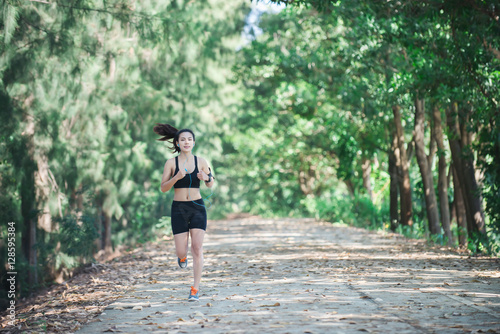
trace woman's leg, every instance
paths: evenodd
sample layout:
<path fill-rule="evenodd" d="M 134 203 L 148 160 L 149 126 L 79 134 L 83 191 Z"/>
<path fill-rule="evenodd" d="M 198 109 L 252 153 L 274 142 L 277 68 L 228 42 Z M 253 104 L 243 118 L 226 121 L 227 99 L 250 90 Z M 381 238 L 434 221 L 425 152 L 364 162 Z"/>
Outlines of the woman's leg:
<path fill-rule="evenodd" d="M 171 209 L 171 223 L 172 231 L 174 235 L 174 239 L 176 251 L 176 254 L 179 259 L 184 259 L 187 255 L 188 250 L 189 228 L 188 222 L 185 219 L 183 212 L 185 204 L 177 201 L 173 201 Z"/>
<path fill-rule="evenodd" d="M 205 230 L 197 228 L 192 228 L 194 229 L 190 229 L 191 237 L 191 252 L 193 259 L 194 283 L 193 287 L 198 291 L 202 275 L 203 265 L 203 241 L 205 233 Z"/>
<path fill-rule="evenodd" d="M 187 255 L 188 249 L 188 245 L 189 233 L 187 232 L 182 232 L 184 233 L 179 233 L 174 235 L 174 239 L 177 257 L 181 259 L 185 258 Z"/>

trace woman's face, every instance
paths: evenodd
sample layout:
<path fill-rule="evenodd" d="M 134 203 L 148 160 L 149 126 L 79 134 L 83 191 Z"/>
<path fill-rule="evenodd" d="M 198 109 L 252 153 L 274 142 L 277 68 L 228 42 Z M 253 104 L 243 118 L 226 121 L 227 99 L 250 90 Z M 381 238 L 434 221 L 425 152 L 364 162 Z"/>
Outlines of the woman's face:
<path fill-rule="evenodd" d="M 191 151 L 193 147 L 195 142 L 191 133 L 186 131 L 187 132 L 183 132 L 179 135 L 178 142 L 180 150 L 187 153 Z"/>

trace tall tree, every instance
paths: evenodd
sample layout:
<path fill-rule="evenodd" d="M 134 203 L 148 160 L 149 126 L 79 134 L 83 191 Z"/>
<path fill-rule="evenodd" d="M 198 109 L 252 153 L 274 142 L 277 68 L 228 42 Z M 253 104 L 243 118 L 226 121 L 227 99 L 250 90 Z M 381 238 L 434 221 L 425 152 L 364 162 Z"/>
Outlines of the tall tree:
<path fill-rule="evenodd" d="M 397 147 L 399 154 L 399 159 L 400 165 L 398 166 L 401 172 L 399 183 L 401 212 L 401 225 L 411 226 L 413 224 L 412 209 L 412 204 L 411 187 L 408 167 L 409 165 L 406 151 L 403 128 L 402 126 L 400 112 L 401 108 L 397 105 L 393 106 L 394 123 L 396 131 Z"/>
<path fill-rule="evenodd" d="M 487 211 L 492 219 L 490 225 L 490 231 L 500 231 L 498 196 L 499 164 L 500 154 L 498 138 L 499 121 L 498 102 L 493 96 L 498 96 L 500 84 L 494 70 L 499 65 L 500 43 L 496 37 L 500 32 L 498 21 L 498 7 L 494 1 L 485 1 L 480 3 L 436 1 L 431 3 L 385 3 L 369 1 L 359 1 L 355 2 L 323 0 L 304 0 L 300 1 L 275 1 L 279 3 L 291 4 L 293 8 L 307 7 L 313 8 L 323 15 L 330 15 L 336 19 L 340 18 L 350 34 L 345 37 L 353 44 L 366 42 L 367 31 L 380 37 L 378 45 L 385 47 L 377 49 L 364 45 L 360 50 L 371 50 L 372 54 L 358 52 L 352 62 L 364 64 L 371 63 L 374 55 L 387 60 L 381 64 L 389 64 L 395 75 L 386 71 L 386 81 L 392 84 L 397 99 L 386 99 L 392 106 L 396 100 L 404 108 L 408 107 L 408 92 L 416 87 L 425 94 L 428 99 L 455 101 L 469 118 L 466 132 L 473 138 L 461 144 L 466 157 L 462 161 L 470 179 L 476 166 L 480 166 L 485 176 L 482 189 L 475 181 L 468 186 L 473 191 L 463 194 L 472 197 L 464 202 L 470 202 L 476 217 L 473 223 L 479 227 L 479 235 L 485 235 L 483 214 L 481 209 L 483 196 Z M 477 242 L 489 248 L 487 239 L 478 236 Z M 454 154 L 454 163 L 460 159 Z M 393 60 L 400 60 L 395 66 Z M 443 228 L 447 230 L 445 221 Z"/>
<path fill-rule="evenodd" d="M 127 0 L 110 4 L 106 2 L 80 1 L 76 3 L 1 2 L 4 12 L 1 51 L 1 95 L 9 108 L 1 108 L 1 149 L 5 156 L 2 172 L 23 181 L 17 186 L 1 178 L 0 187 L 21 198 L 21 205 L 1 194 L 0 200 L 25 219 L 19 230 L 26 259 L 18 259 L 31 264 L 34 276 L 41 267 L 52 267 L 43 272 L 56 273 L 63 266 L 71 267 L 90 260 L 94 253 L 94 244 L 110 253 L 114 244 L 149 236 L 154 232 L 157 220 L 169 211 L 156 186 L 161 178 L 161 167 L 167 158 L 164 145 L 153 144 L 155 137 L 152 128 L 155 122 L 170 122 L 183 127 L 198 125 L 195 130 L 200 136 L 220 133 L 218 121 L 227 117 L 228 103 L 224 100 L 230 95 L 220 87 L 229 89 L 228 78 L 248 7 L 243 1 L 236 1 L 221 9 L 220 2 L 206 3 L 155 1 L 128 6 Z M 222 144 L 216 137 L 197 146 L 205 151 Z M 32 286 L 20 281 L 22 288 L 36 287 L 36 276 L 32 277 Z M 220 153 L 210 153 L 208 157 L 220 157 Z"/>
<path fill-rule="evenodd" d="M 452 107 L 447 110 L 447 119 L 449 130 L 450 146 L 453 164 L 456 170 L 457 176 L 460 181 L 461 189 L 461 195 L 463 196 L 467 218 L 467 223 L 469 235 L 477 235 L 478 237 L 485 238 L 487 237 L 485 229 L 484 214 L 483 214 L 479 191 L 475 175 L 472 161 L 472 157 L 463 150 L 464 144 L 467 145 L 467 138 L 468 134 L 460 131 L 458 116 L 458 108 L 455 102 Z M 462 117 L 462 125 L 466 122 Z"/>
<path fill-rule="evenodd" d="M 423 183 L 427 217 L 430 231 L 433 235 L 440 234 L 440 228 L 437 204 L 434 187 L 433 177 L 427 155 L 425 151 L 424 134 L 425 136 L 425 112 L 424 101 L 417 96 L 415 99 L 415 137 L 416 155 Z"/>
<path fill-rule="evenodd" d="M 446 159 L 446 150 L 444 144 L 442 120 L 441 119 L 441 112 L 437 106 L 434 106 L 432 110 L 433 128 L 434 136 L 438 149 L 438 189 L 441 218 L 441 224 L 448 242 L 448 245 L 451 245 L 453 240 L 450 224 L 450 210 L 448 196 L 448 187 L 449 189 L 447 173 L 448 169 Z"/>

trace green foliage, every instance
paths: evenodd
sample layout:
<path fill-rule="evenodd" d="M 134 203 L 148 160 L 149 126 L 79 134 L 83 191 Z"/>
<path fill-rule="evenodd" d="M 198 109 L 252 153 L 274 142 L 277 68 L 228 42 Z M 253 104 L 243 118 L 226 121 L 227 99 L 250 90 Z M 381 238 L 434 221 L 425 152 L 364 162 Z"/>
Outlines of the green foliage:
<path fill-rule="evenodd" d="M 266 216 L 310 216 L 376 229 L 389 227 L 387 153 L 391 145 L 392 105 L 401 105 L 406 144 L 412 142 L 413 102 L 416 93 L 444 109 L 452 103 L 472 111 L 467 130 L 477 135 L 466 151 L 471 152 L 484 177 L 482 190 L 487 216 L 488 242 L 472 235 L 469 244 L 473 251 L 498 252 L 500 229 L 500 146 L 498 100 L 500 93 L 499 27 L 491 14 L 497 8 L 491 0 L 475 4 L 454 2 L 408 3 L 369 1 L 297 1 L 277 14 L 264 14 L 258 23 L 263 33 L 242 47 L 240 37 L 249 8 L 245 1 L 175 1 L 115 2 L 82 0 L 75 3 L 1 1 L 0 80 L 0 219 L 17 222 L 19 235 L 26 235 L 28 218 L 37 219 L 42 212 L 51 212 L 50 233 L 38 228 L 37 243 L 40 275 L 47 277 L 63 267 L 72 267 L 91 259 L 95 237 L 102 234 L 103 215 L 111 218 L 113 245 L 141 243 L 169 231 L 171 193 L 160 194 L 159 186 L 165 161 L 173 155 L 165 144 L 157 141 L 151 127 L 157 122 L 169 122 L 176 126 L 192 128 L 197 134 L 196 154 L 207 158 L 217 178 L 209 218 L 222 218 L 228 212 L 249 212 Z M 410 156 L 415 225 L 399 229 L 410 236 L 427 236 L 423 191 L 414 157 Z M 372 166 L 372 199 L 363 181 L 363 162 L 369 160 Z M 28 270 L 24 253 L 18 263 Z M 439 235 L 435 242 L 445 242 Z"/>
<path fill-rule="evenodd" d="M 356 196 L 353 198 L 338 196 L 340 197 L 333 197 L 327 200 L 323 199 L 317 201 L 315 211 L 317 214 L 317 219 L 329 221 L 333 223 L 337 223 L 377 230 L 386 230 L 390 226 L 389 221 L 389 214 L 387 206 L 378 207 L 373 204 L 370 199 L 365 196 Z"/>
<path fill-rule="evenodd" d="M 95 251 L 94 247 L 89 247 L 99 235 L 95 225 L 94 217 L 86 215 L 82 215 L 79 217 L 73 215 L 69 215 L 55 221 L 60 224 L 57 240 L 61 245 L 60 251 L 72 257 L 81 257 L 85 259 L 91 259 Z"/>
<path fill-rule="evenodd" d="M 360 205 L 358 194 L 365 192 L 361 176 L 361 162 L 378 156 L 378 161 L 387 161 L 386 153 L 390 144 L 388 133 L 393 126 L 391 108 L 395 104 L 401 106 L 406 143 L 411 143 L 414 98 L 417 94 L 426 98 L 430 105 L 438 105 L 444 108 L 455 102 L 464 108 L 474 108 L 466 130 L 481 136 L 464 151 L 474 151 L 486 179 L 482 190 L 486 206 L 488 230 L 492 237 L 498 229 L 498 170 L 500 155 L 498 151 L 498 102 L 492 96 L 499 96 L 498 59 L 499 41 L 493 37 L 499 34 L 499 26 L 492 20 L 496 7 L 488 1 L 476 6 L 464 3 L 456 4 L 437 2 L 428 5 L 372 2 L 368 1 L 297 1 L 276 15 L 264 15 L 260 22 L 263 33 L 241 51 L 241 62 L 234 70 L 248 91 L 241 106 L 249 112 L 240 115 L 235 125 L 244 135 L 240 145 L 234 145 L 235 151 L 252 158 L 244 160 L 244 170 L 235 171 L 235 175 L 245 175 L 249 181 L 251 202 L 243 205 L 254 212 L 283 212 L 284 207 L 292 212 L 311 212 L 310 197 L 329 198 L 342 181 L 351 194 L 338 206 L 344 210 L 337 216 L 326 209 L 327 214 L 336 220 L 354 221 L 358 210 L 370 212 L 367 206 Z M 407 234 L 427 236 L 425 202 L 417 164 L 411 162 L 414 157 L 410 154 L 410 170 L 414 200 L 415 224 Z M 380 175 L 380 168 L 387 166 L 383 163 L 372 173 Z M 444 236 L 437 236 L 435 242 L 445 242 Z M 387 206 L 386 202 L 373 203 L 378 207 Z M 330 167 L 329 174 L 321 167 Z M 303 127 L 307 121 L 313 126 Z M 238 153 L 227 152 L 239 158 Z M 366 226 L 374 224 L 366 220 Z"/>
<path fill-rule="evenodd" d="M 500 165 L 494 162 L 495 157 L 500 157 L 500 134 L 498 133 L 486 131 L 481 131 L 481 139 L 480 141 L 483 151 L 487 154 L 485 159 L 480 159 L 480 164 L 484 172 L 484 176 L 482 180 L 483 184 L 483 194 L 486 205 L 485 210 L 490 220 L 489 240 L 490 238 L 498 254 L 499 241 L 500 235 L 500 207 Z M 491 122 L 493 124 L 499 124 L 500 118 Z"/>
<path fill-rule="evenodd" d="M 153 232 L 158 233 L 162 233 L 165 235 L 172 235 L 171 222 L 170 217 L 164 216 L 165 217 L 161 217 L 158 222 L 154 227 Z"/>
<path fill-rule="evenodd" d="M 126 0 L 114 2 L 84 0 L 76 3 L 2 2 L 0 57 L 0 150 L 1 156 L 0 197 L 1 217 L 18 223 L 20 233 L 26 233 L 22 207 L 29 209 L 36 221 L 41 212 L 51 212 L 50 233 L 37 229 L 37 243 L 40 277 L 49 279 L 53 273 L 63 267 L 74 267 L 89 260 L 95 249 L 93 240 L 103 232 L 101 224 L 105 215 L 111 218 L 113 244 L 142 242 L 168 230 L 159 219 L 170 214 L 171 194 L 161 194 L 159 187 L 165 161 L 173 156 L 164 143 L 157 142 L 152 129 L 156 122 L 168 122 L 178 127 L 190 127 L 197 133 L 197 153 L 210 161 L 216 176 L 221 165 L 222 125 L 230 115 L 229 109 L 234 100 L 234 89 L 228 80 L 248 7 L 242 0 L 228 3 L 219 1 L 203 2 L 149 1 L 133 4 Z"/>

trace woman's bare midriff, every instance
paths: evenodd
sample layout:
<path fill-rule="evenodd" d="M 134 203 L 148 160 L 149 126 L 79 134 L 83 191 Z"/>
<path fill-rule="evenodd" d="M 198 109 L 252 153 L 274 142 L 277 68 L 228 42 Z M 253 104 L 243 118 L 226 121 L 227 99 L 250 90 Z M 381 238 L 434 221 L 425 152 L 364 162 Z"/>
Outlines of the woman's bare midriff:
<path fill-rule="evenodd" d="M 199 188 L 178 188 L 174 190 L 174 201 L 192 201 L 197 200 L 202 198 L 200 193 Z"/>

